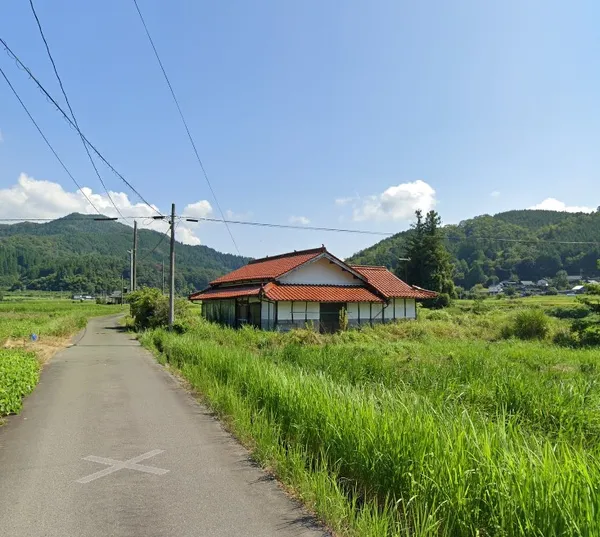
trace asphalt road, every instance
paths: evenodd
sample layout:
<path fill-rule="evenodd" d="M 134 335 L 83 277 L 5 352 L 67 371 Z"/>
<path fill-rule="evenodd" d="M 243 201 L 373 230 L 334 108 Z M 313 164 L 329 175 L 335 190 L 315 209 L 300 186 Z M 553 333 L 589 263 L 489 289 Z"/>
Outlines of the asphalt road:
<path fill-rule="evenodd" d="M 210 414 L 200 405 L 129 335 L 119 330 L 115 317 L 91 320 L 84 335 L 76 345 L 59 353 L 44 370 L 39 386 L 26 400 L 22 413 L 8 419 L 8 423 L 0 428 L 0 535 L 14 537 L 96 537 L 279 536 L 310 537 L 327 535 L 296 503 L 289 499 L 267 475 L 249 461 L 247 452 L 236 443 Z"/>

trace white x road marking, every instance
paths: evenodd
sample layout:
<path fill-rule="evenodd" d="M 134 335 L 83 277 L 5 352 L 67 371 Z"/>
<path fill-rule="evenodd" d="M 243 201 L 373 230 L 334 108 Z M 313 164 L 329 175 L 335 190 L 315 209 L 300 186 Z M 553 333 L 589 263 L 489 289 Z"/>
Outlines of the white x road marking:
<path fill-rule="evenodd" d="M 157 449 L 146 453 L 125 461 L 119 461 L 112 459 L 93 456 L 93 455 L 85 457 L 84 460 L 106 465 L 110 467 L 77 480 L 78 483 L 85 484 L 123 469 L 128 469 L 158 475 L 163 475 L 169 472 L 169 470 L 138 464 L 140 462 L 165 452 Z"/>

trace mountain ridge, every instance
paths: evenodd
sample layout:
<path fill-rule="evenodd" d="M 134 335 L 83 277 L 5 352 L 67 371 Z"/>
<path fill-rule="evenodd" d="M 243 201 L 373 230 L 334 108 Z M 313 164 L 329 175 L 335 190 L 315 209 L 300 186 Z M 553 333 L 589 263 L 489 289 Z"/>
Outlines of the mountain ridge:
<path fill-rule="evenodd" d="M 13 224 L 0 224 L 0 289 L 32 289 L 97 293 L 121 288 L 121 274 L 127 282 L 129 278 L 129 255 L 126 250 L 131 249 L 133 231 L 131 227 L 115 221 L 97 221 L 98 216 L 73 213 L 64 217 L 44 223 L 25 222 Z M 205 287 L 209 281 L 246 263 L 249 258 L 223 253 L 204 245 L 192 246 L 176 242 L 177 269 L 176 274 L 176 288 L 180 295 Z M 144 229 L 138 229 L 138 285 L 162 286 L 162 262 L 165 261 L 165 273 L 168 273 L 169 241 L 161 232 Z"/>
<path fill-rule="evenodd" d="M 572 274 L 598 275 L 597 261 L 600 257 L 600 212 L 586 213 L 573 213 L 539 210 L 513 210 L 491 215 L 482 215 L 453 224 L 443 226 L 442 231 L 446 238 L 445 243 L 453 258 L 455 283 L 467 289 L 477 284 L 492 285 L 498 281 L 513 278 L 524 280 L 538 280 L 542 278 L 554 277 L 560 269 Z M 352 263 L 385 265 L 402 277 L 405 271 L 399 258 L 405 257 L 407 240 L 412 231 L 408 229 L 358 252 L 346 260 Z"/>

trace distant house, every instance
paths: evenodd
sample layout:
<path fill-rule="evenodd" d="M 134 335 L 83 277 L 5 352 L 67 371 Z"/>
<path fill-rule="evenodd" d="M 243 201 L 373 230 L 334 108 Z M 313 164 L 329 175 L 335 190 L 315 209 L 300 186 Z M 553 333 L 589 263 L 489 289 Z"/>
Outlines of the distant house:
<path fill-rule="evenodd" d="M 545 288 L 549 286 L 550 284 L 550 282 L 548 280 L 544 279 L 540 279 L 539 281 L 538 279 L 537 286 L 540 287 Z"/>
<path fill-rule="evenodd" d="M 120 291 L 116 291 L 106 296 L 106 304 L 123 304 L 123 293 Z"/>
<path fill-rule="evenodd" d="M 346 310 L 349 326 L 369 325 L 403 319 L 414 319 L 417 315 L 416 300 L 437 297 L 435 292 L 408 285 L 384 267 L 349 265 L 328 252 L 324 247 L 253 260 L 247 265 L 212 281 L 208 288 L 190 295 L 190 301 L 202 301 L 202 314 L 209 320 L 236 327 L 248 324 L 262 329 L 283 330 L 311 325 L 323 331 L 335 331 L 340 327 L 340 311 Z"/>
<path fill-rule="evenodd" d="M 581 281 L 582 279 L 581 275 L 567 275 L 567 280 L 569 283 L 573 283 Z"/>
<path fill-rule="evenodd" d="M 491 295 L 497 295 L 501 293 L 503 293 L 504 289 L 502 285 L 500 284 L 492 286 L 491 285 L 488 289 L 488 293 Z"/>
<path fill-rule="evenodd" d="M 522 286 L 527 287 L 535 287 L 536 283 L 535 282 L 526 280 L 522 280 L 521 283 Z"/>
<path fill-rule="evenodd" d="M 583 285 L 576 285 L 578 286 L 574 286 L 571 290 L 571 292 L 577 294 L 581 294 L 585 293 L 585 286 Z"/>

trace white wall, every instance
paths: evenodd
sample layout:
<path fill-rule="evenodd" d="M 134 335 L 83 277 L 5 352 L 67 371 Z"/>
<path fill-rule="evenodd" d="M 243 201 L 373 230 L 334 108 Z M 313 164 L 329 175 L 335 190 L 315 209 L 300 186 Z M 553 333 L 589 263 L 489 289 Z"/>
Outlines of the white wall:
<path fill-rule="evenodd" d="M 385 322 L 387 322 L 394 319 L 394 313 L 393 300 L 394 299 L 390 300 L 389 304 L 384 303 L 382 306 L 383 306 L 383 318 Z"/>
<path fill-rule="evenodd" d="M 317 302 L 293 301 L 293 320 L 296 321 L 313 320 L 318 321 L 320 317 L 320 304 Z M 278 303 L 278 308 L 277 321 L 292 321 L 292 302 L 288 301 L 282 301 Z"/>
<path fill-rule="evenodd" d="M 384 304 L 378 303 L 372 303 L 372 311 L 371 309 L 372 320 L 379 322 L 383 319 L 382 313 L 383 305 Z M 361 317 L 362 319 L 362 314 Z"/>
<path fill-rule="evenodd" d="M 330 285 L 358 285 L 363 282 L 356 278 L 351 274 L 343 270 L 337 265 L 324 258 L 302 266 L 279 279 L 281 283 L 295 284 Z"/>
<path fill-rule="evenodd" d="M 284 321 L 292 319 L 291 314 L 291 302 L 287 301 L 282 301 L 277 303 L 277 321 Z"/>
<path fill-rule="evenodd" d="M 266 301 L 262 301 L 261 306 L 261 318 L 264 322 L 264 320 L 269 320 L 273 321 L 274 319 L 275 304 L 274 303 L 270 303 Z"/>
<path fill-rule="evenodd" d="M 358 320 L 358 313 L 359 303 L 353 302 L 351 302 L 347 304 L 347 308 L 348 320 Z"/>
<path fill-rule="evenodd" d="M 407 318 L 416 318 L 416 303 L 415 299 L 406 299 L 406 304 Z"/>
<path fill-rule="evenodd" d="M 320 317 L 320 303 L 315 302 L 293 301 L 293 315 L 294 321 L 310 320 L 314 320 L 318 321 Z"/>

